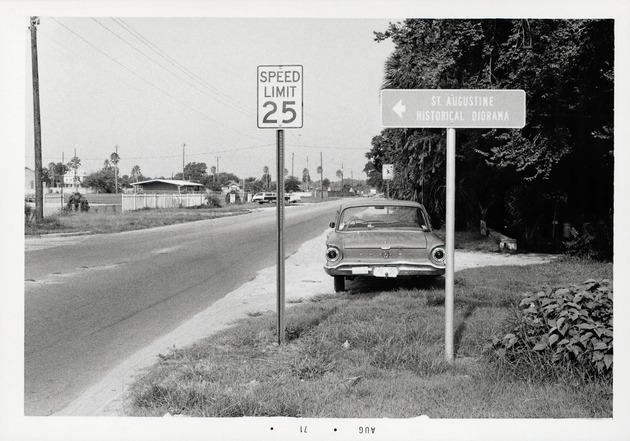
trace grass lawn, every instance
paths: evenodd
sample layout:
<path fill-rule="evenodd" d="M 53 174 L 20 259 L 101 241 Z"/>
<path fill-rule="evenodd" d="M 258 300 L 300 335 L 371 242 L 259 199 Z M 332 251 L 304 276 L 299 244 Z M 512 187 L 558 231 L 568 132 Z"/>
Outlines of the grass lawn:
<path fill-rule="evenodd" d="M 258 204 L 249 204 L 232 205 L 219 208 L 197 208 L 161 209 L 141 210 L 125 212 L 81 212 L 67 213 L 46 217 L 42 223 L 38 224 L 34 222 L 25 222 L 25 235 L 37 235 L 55 233 L 74 233 L 79 232 L 102 233 L 111 233 L 150 228 L 188 222 L 215 218 L 249 213 L 253 209 L 258 208 Z"/>
<path fill-rule="evenodd" d="M 320 296 L 289 308 L 286 315 L 287 345 L 276 345 L 276 314 L 257 314 L 233 327 L 187 348 L 160 355 L 161 361 L 145 373 L 131 387 L 125 402 L 128 414 L 138 416 L 160 416 L 166 413 L 213 417 L 257 416 L 402 418 L 424 415 L 434 418 L 603 418 L 612 417 L 612 384 L 608 381 L 585 382 L 568 375 L 560 380 L 542 380 L 525 372 L 517 376 L 510 375 L 484 357 L 484 349 L 494 336 L 507 332 L 506 320 L 524 292 L 536 290 L 545 285 L 579 283 L 588 278 L 612 278 L 612 264 L 566 259 L 542 265 L 490 267 L 463 270 L 455 275 L 455 340 L 456 362 L 452 365 L 444 361 L 444 279 L 351 294 Z"/>

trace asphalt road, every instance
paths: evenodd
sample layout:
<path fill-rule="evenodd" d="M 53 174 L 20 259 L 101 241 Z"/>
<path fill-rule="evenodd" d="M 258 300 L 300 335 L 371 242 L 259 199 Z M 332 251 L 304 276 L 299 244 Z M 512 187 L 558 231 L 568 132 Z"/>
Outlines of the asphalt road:
<path fill-rule="evenodd" d="M 270 208 L 250 214 L 125 233 L 89 236 L 61 241 L 52 247 L 40 249 L 28 247 L 25 253 L 25 415 L 50 415 L 65 406 L 122 361 L 160 336 L 165 334 L 255 276 L 257 271 L 276 264 L 276 209 Z M 332 219 L 338 203 L 328 202 L 287 208 L 285 212 L 285 256 L 295 252 L 301 243 L 322 234 Z"/>

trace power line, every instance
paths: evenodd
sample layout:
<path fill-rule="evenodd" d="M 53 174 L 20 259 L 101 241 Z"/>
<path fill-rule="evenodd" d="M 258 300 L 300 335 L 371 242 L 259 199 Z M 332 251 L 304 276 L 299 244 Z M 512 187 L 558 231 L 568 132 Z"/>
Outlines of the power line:
<path fill-rule="evenodd" d="M 157 86 L 144 78 L 108 54 L 103 51 L 73 30 L 53 17 L 50 18 L 63 27 L 90 46 L 138 78 L 163 94 L 176 101 L 188 109 L 197 113 L 217 124 L 225 127 L 231 130 L 235 130 L 200 111 L 190 106 Z M 246 134 L 242 134 L 245 136 L 254 139 L 258 139 Z"/>
<path fill-rule="evenodd" d="M 218 99 L 212 96 L 204 90 L 200 88 L 195 84 L 186 79 L 169 69 L 135 46 L 126 39 L 96 19 L 91 19 L 136 51 L 164 70 L 190 86 L 199 92 L 209 97 L 214 100 Z M 220 101 L 221 104 L 231 106 L 230 102 Z M 120 27 L 121 25 L 112 18 Z M 242 113 L 240 109 L 234 109 L 236 110 Z M 126 28 L 122 28 L 129 32 Z M 145 45 L 144 41 L 140 40 Z M 174 64 L 167 59 L 172 64 Z M 158 53 L 158 55 L 162 55 Z"/>
<path fill-rule="evenodd" d="M 218 96 L 228 100 L 228 103 L 245 111 L 249 114 L 253 114 L 253 110 L 236 102 L 233 98 L 223 93 L 216 89 L 206 81 L 188 69 L 168 54 L 153 43 L 121 18 L 110 18 L 142 43 L 159 56 L 199 84 Z"/>
<path fill-rule="evenodd" d="M 188 157 L 193 156 L 212 155 L 216 153 L 229 153 L 255 149 L 274 146 L 276 145 L 273 142 L 268 144 L 258 145 L 226 150 L 215 150 L 203 152 L 194 153 L 190 153 L 190 152 L 185 155 Z M 154 159 L 178 158 L 182 156 L 178 154 L 174 154 L 172 155 L 148 156 L 129 157 L 125 157 L 125 160 Z M 85 158 L 85 157 L 81 160 L 94 161 L 100 161 L 104 158 Z M 55 159 L 52 157 L 46 157 L 46 159 Z"/>

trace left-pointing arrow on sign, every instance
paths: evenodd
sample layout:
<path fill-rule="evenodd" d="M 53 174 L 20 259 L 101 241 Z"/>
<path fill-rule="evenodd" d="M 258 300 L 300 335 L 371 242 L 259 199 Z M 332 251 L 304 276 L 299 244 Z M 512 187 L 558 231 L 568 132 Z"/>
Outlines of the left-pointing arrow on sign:
<path fill-rule="evenodd" d="M 395 113 L 401 118 L 402 118 L 402 114 L 406 111 L 406 106 L 402 104 L 402 99 L 392 108 Z"/>

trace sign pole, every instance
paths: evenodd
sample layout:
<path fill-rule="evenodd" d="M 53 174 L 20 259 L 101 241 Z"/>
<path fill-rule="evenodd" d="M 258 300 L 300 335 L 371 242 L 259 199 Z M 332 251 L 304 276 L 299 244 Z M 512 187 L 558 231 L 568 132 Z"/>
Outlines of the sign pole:
<path fill-rule="evenodd" d="M 526 95 L 524 90 L 472 89 L 386 89 L 381 91 L 381 116 L 383 126 L 387 128 L 447 128 L 446 175 L 446 238 L 445 243 L 446 251 L 445 288 L 445 355 L 448 362 L 454 362 L 454 337 L 453 326 L 454 304 L 454 278 L 455 182 L 455 158 L 456 138 L 455 129 L 460 128 L 524 128 L 526 121 Z M 383 165 L 383 179 L 385 179 L 385 165 Z"/>
<path fill-rule="evenodd" d="M 454 252 L 455 188 L 455 157 L 456 137 L 454 128 L 447 128 L 446 175 L 446 249 L 445 298 L 445 352 L 446 360 L 451 363 L 454 361 L 454 328 L 453 324 L 454 306 L 454 264 L 455 256 Z"/>
<path fill-rule="evenodd" d="M 285 341 L 285 264 L 284 241 L 284 208 L 285 204 L 284 193 L 284 128 L 303 128 L 303 65 L 258 65 L 257 70 L 257 126 L 261 129 L 277 129 L 277 187 L 276 196 L 277 218 L 277 328 L 278 344 L 282 345 Z"/>
<path fill-rule="evenodd" d="M 285 338 L 285 319 L 284 315 L 285 301 L 285 269 L 284 246 L 284 231 L 283 227 L 284 219 L 284 130 L 280 129 L 277 132 L 277 197 L 276 201 L 277 209 L 277 300 L 278 322 L 277 326 L 278 344 L 280 345 L 284 344 Z"/>

